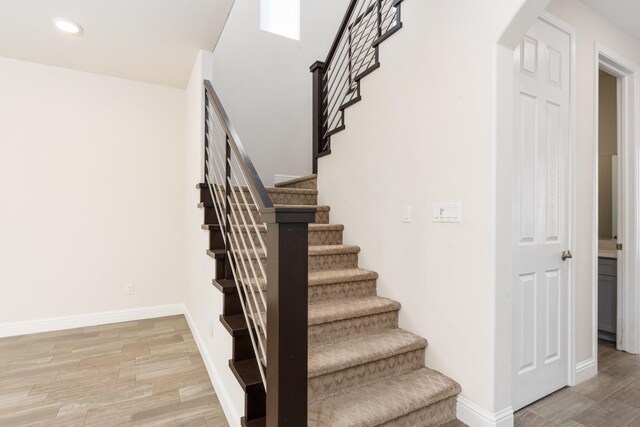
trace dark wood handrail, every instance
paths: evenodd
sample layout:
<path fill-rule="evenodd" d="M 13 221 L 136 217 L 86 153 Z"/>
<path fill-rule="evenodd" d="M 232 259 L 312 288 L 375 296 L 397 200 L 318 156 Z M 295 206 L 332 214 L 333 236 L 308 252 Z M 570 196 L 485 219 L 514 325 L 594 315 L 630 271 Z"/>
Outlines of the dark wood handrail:
<path fill-rule="evenodd" d="M 260 212 L 273 208 L 273 203 L 252 162 L 228 116 L 217 94 L 209 80 L 205 80 L 204 83 L 205 90 L 216 110 L 229 140 L 229 145 L 234 152 L 252 193 L 256 198 L 257 207 Z"/>
<path fill-rule="evenodd" d="M 340 40 L 345 33 L 352 15 L 355 9 L 358 0 L 351 0 L 347 10 L 332 44 L 324 64 L 330 64 L 336 52 L 340 42 Z"/>
<path fill-rule="evenodd" d="M 204 154 L 206 182 L 223 237 L 217 244 L 224 246 L 224 262 L 216 265 L 216 277 L 233 280 L 239 295 L 238 301 L 247 324 L 252 348 L 243 350 L 243 360 L 253 359 L 264 383 L 264 388 L 245 392 L 248 422 L 265 415 L 267 426 L 290 427 L 304 427 L 307 421 L 308 383 L 308 224 L 315 221 L 316 206 L 274 206 L 270 197 L 211 83 L 205 80 L 205 149 Z M 251 193 L 251 197 L 260 215 L 258 222 L 265 224 L 267 233 L 266 244 L 267 261 L 266 272 L 260 271 L 268 284 L 266 291 L 266 343 L 260 340 L 258 325 L 244 304 L 255 291 L 249 289 L 251 279 L 237 273 L 242 270 L 248 275 L 247 265 L 259 252 L 252 243 L 253 255 L 241 255 L 242 251 L 249 252 L 244 238 L 240 234 L 241 247 L 238 241 L 238 221 L 229 198 L 243 186 L 232 181 L 235 174 L 242 175 Z M 240 170 L 231 169 L 232 156 L 236 158 Z M 214 184 L 210 180 L 211 176 L 220 181 Z M 247 228 L 245 237 L 252 239 Z M 216 161 L 210 164 L 210 154 Z M 212 133 L 213 124 L 218 129 Z M 268 369 L 264 370 L 265 358 Z M 208 173 L 211 166 L 213 174 Z M 251 221 L 258 232 L 255 222 Z M 253 271 L 254 279 L 258 275 Z"/>

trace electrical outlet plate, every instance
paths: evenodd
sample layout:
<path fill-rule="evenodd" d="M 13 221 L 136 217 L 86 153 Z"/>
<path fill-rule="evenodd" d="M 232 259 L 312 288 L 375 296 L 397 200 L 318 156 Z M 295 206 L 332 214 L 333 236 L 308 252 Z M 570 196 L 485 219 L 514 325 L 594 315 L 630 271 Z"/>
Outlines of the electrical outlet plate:
<path fill-rule="evenodd" d="M 433 222 L 458 223 L 462 222 L 462 207 L 460 202 L 445 202 L 443 203 L 433 203 Z"/>
<path fill-rule="evenodd" d="M 135 293 L 135 285 L 132 283 L 129 283 L 125 284 L 125 294 L 128 295 L 134 295 Z"/>

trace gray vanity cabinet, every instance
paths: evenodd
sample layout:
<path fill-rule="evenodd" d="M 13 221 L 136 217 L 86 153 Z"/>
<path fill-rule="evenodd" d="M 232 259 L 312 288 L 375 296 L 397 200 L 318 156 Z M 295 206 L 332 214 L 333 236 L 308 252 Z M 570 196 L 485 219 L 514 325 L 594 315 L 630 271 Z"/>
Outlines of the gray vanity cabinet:
<path fill-rule="evenodd" d="M 615 342 L 616 337 L 617 321 L 617 260 L 610 258 L 599 258 L 598 267 L 598 334 L 600 338 Z"/>

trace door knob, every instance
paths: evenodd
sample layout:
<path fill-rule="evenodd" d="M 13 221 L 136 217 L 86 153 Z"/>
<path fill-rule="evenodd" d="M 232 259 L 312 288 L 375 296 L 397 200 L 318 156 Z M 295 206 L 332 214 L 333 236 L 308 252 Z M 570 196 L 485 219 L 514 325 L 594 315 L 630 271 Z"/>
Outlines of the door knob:
<path fill-rule="evenodd" d="M 562 260 L 565 261 L 568 259 L 570 259 L 573 257 L 571 252 L 570 250 L 566 250 L 562 252 L 561 257 Z"/>

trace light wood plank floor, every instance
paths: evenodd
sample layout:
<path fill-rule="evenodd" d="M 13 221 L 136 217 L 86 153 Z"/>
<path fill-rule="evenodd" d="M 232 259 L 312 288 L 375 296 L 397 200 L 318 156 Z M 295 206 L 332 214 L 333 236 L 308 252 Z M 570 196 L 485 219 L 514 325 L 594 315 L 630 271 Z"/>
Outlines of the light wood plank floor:
<path fill-rule="evenodd" d="M 210 382 L 202 360 L 184 317 L 176 316 L 0 339 L 0 426 L 179 426 L 227 426 L 222 410 Z"/>
<path fill-rule="evenodd" d="M 577 386 L 563 389 L 522 409 L 515 414 L 515 425 L 525 427 L 579 427 L 583 426 L 592 427 L 640 426 L 640 356 L 618 351 L 612 343 L 600 341 L 598 355 L 598 375 L 591 379 Z"/>

